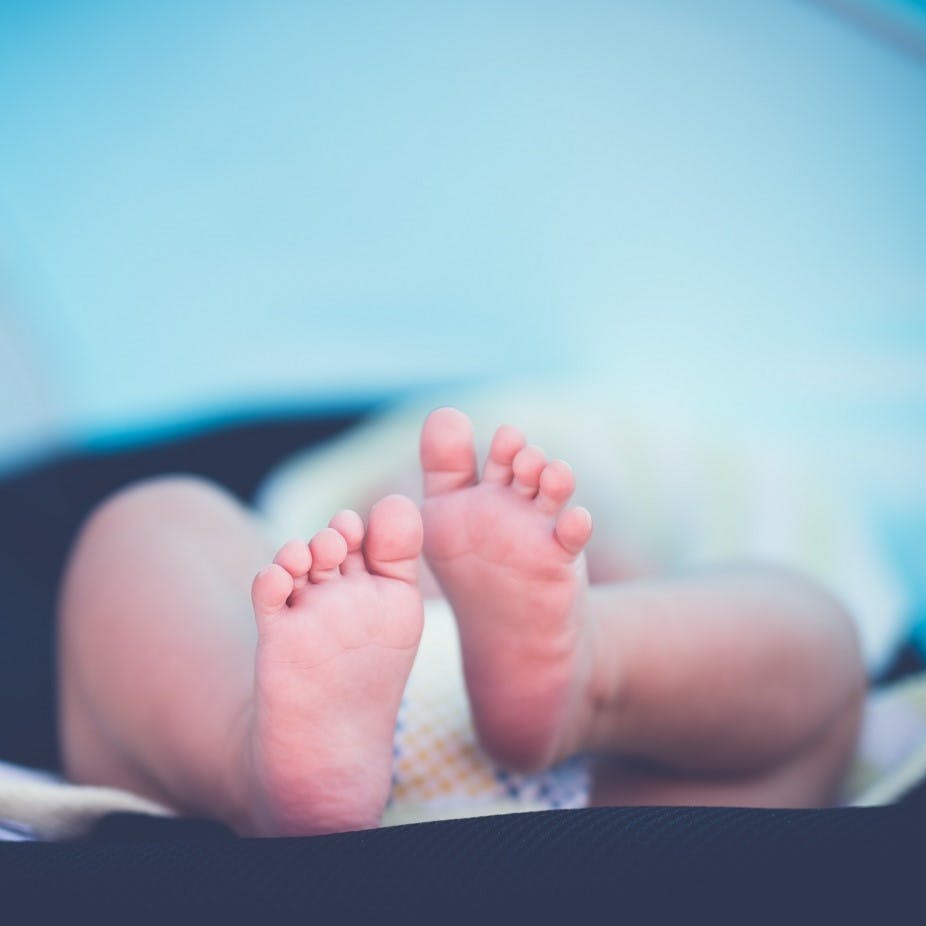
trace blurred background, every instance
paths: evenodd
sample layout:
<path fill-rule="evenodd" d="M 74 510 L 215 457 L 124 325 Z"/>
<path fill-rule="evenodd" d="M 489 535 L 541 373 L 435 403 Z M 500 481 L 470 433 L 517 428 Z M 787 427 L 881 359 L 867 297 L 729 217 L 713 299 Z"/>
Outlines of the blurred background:
<path fill-rule="evenodd" d="M 0 472 L 11 473 L 61 448 L 122 446 L 251 416 L 358 409 L 434 388 L 523 378 L 579 377 L 593 381 L 622 407 L 664 408 L 732 434 L 756 434 L 824 461 L 882 538 L 920 613 L 926 603 L 926 4 L 912 0 L 701 2 L 317 2 L 6 2 L 0 3 Z"/>

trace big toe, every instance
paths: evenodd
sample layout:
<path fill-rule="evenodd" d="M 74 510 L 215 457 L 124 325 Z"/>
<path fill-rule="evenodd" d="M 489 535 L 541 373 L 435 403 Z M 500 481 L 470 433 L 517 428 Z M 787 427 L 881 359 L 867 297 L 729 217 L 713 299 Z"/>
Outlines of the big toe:
<path fill-rule="evenodd" d="M 418 508 L 412 500 L 402 495 L 389 495 L 377 502 L 371 509 L 364 546 L 364 553 L 368 569 L 371 573 L 411 583 L 415 582 L 417 575 L 418 559 L 422 546 L 423 534 L 422 521 Z"/>
<path fill-rule="evenodd" d="M 472 423 L 465 414 L 453 407 L 444 407 L 431 412 L 423 425 L 420 442 L 420 455 L 424 478 L 424 491 L 426 496 L 439 494 L 472 485 L 476 479 L 476 458 Z"/>

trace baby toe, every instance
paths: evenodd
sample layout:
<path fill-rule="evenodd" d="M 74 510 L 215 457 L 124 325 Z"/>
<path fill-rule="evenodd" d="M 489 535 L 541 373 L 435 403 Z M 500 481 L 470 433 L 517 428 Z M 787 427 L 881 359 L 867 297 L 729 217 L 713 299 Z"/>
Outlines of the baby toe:
<path fill-rule="evenodd" d="M 273 562 L 287 571 L 293 579 L 294 591 L 304 587 L 308 580 L 308 573 L 311 566 L 311 556 L 308 543 L 304 540 L 293 539 L 287 542 L 277 553 Z"/>
<path fill-rule="evenodd" d="M 309 573 L 309 579 L 313 584 L 328 581 L 340 575 L 339 568 L 347 556 L 348 550 L 346 539 L 334 528 L 325 528 L 314 536 L 310 542 L 309 547 L 312 559 L 312 563 Z"/>
<path fill-rule="evenodd" d="M 341 574 L 347 574 L 365 572 L 366 569 L 361 548 L 365 531 L 362 517 L 355 511 L 346 508 L 336 514 L 329 523 L 329 527 L 337 531 L 344 539 L 347 546 L 347 554 L 340 567 Z"/>
<path fill-rule="evenodd" d="M 537 494 L 541 474 L 546 464 L 546 458 L 544 452 L 538 447 L 534 445 L 528 445 L 518 452 L 513 461 L 513 478 L 512 487 L 514 491 L 526 498 L 531 499 Z"/>
<path fill-rule="evenodd" d="M 554 531 L 556 538 L 562 547 L 569 553 L 574 556 L 578 555 L 588 542 L 592 532 L 592 519 L 588 510 L 583 507 L 576 507 L 564 510 L 558 517 L 555 524 Z"/>
<path fill-rule="evenodd" d="M 473 428 L 469 418 L 457 408 L 445 407 L 431 412 L 423 426 L 420 439 L 420 458 L 423 472 L 425 495 L 429 496 L 459 489 L 474 484 L 476 477 L 476 461 Z"/>
<path fill-rule="evenodd" d="M 539 481 L 539 489 L 536 500 L 537 507 L 546 514 L 553 515 L 560 511 L 574 491 L 575 481 L 571 467 L 562 460 L 554 460 L 547 465 L 541 473 Z"/>
<path fill-rule="evenodd" d="M 495 433 L 485 465 L 483 475 L 483 481 L 500 485 L 507 485 L 511 483 L 513 476 L 512 462 L 516 456 L 524 447 L 526 442 L 524 436 L 518 429 L 508 425 L 502 425 Z"/>
<path fill-rule="evenodd" d="M 266 567 L 258 573 L 253 582 L 251 592 L 252 602 L 255 614 L 259 621 L 275 615 L 282 610 L 293 590 L 293 579 L 291 574 L 283 567 L 275 563 Z"/>
<path fill-rule="evenodd" d="M 417 579 L 418 558 L 422 547 L 423 531 L 421 515 L 415 503 L 409 498 L 399 495 L 390 495 L 377 502 L 371 510 L 364 549 L 367 566 L 370 572 L 389 578 L 395 578 L 412 584 Z"/>

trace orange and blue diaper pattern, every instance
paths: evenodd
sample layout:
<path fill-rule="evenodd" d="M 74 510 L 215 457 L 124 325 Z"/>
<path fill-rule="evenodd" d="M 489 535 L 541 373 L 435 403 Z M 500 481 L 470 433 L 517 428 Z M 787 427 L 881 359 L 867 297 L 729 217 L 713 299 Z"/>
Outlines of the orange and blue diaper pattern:
<path fill-rule="evenodd" d="M 480 749 L 471 723 L 460 662 L 459 646 L 452 616 L 445 602 L 429 602 L 421 644 L 398 717 L 394 745 L 393 788 L 384 824 L 527 810 L 582 807 L 588 804 L 590 776 L 587 759 L 578 756 L 541 773 L 515 774 L 499 767 Z"/>

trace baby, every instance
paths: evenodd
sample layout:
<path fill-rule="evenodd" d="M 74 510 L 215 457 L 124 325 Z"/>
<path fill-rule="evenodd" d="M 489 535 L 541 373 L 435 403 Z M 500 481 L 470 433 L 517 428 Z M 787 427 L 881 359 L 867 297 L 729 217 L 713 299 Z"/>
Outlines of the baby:
<path fill-rule="evenodd" d="M 218 818 L 245 835 L 302 835 L 376 827 L 390 795 L 397 714 L 422 633 L 423 607 L 417 581 L 422 552 L 456 618 L 472 721 L 485 754 L 500 766 L 517 771 L 540 771 L 581 753 L 596 757 L 590 801 L 596 804 L 706 804 L 812 806 L 832 801 L 856 740 L 865 681 L 854 625 L 838 602 L 810 581 L 782 570 L 745 566 L 671 578 L 588 584 L 583 551 L 593 531 L 589 511 L 567 505 L 575 484 L 568 464 L 547 459 L 512 426 L 498 428 L 480 476 L 469 419 L 455 408 L 432 411 L 420 435 L 425 499 L 420 509 L 406 496 L 390 495 L 373 504 L 366 526 L 355 511 L 340 511 L 312 540 L 285 543 L 270 564 L 260 523 L 219 489 L 189 478 L 165 478 L 125 490 L 102 505 L 80 534 L 64 584 L 60 615 L 61 728 L 67 773 L 74 781 L 124 787 L 186 813 Z"/>

